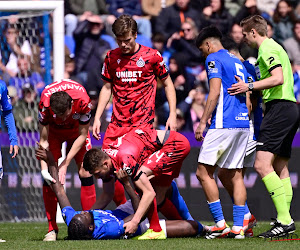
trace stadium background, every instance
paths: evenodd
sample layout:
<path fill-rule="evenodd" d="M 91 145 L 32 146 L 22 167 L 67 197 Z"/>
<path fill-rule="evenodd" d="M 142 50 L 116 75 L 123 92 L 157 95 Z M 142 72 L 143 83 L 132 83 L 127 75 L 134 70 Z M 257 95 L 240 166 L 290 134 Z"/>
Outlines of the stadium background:
<path fill-rule="evenodd" d="M 42 178 L 40 174 L 39 165 L 37 161 L 33 157 L 25 162 L 23 158 L 12 159 L 9 157 L 8 138 L 6 133 L 0 134 L 0 140 L 4 142 L 4 147 L 2 148 L 3 162 L 5 175 L 3 179 L 0 183 L 0 221 L 45 221 L 45 215 L 42 197 Z M 205 197 L 200 185 L 195 175 L 199 150 L 201 144 L 194 139 L 193 133 L 183 133 L 189 140 L 192 147 L 190 153 L 184 162 L 180 176 L 176 181 L 181 193 L 185 200 L 194 218 L 201 220 L 210 220 L 212 219 L 207 206 Z M 246 174 L 245 179 L 245 184 L 247 188 L 248 204 L 251 210 L 258 220 L 269 220 L 277 215 L 272 202 L 260 178 L 253 169 L 249 169 Z M 292 155 L 289 165 L 291 180 L 294 190 L 294 194 L 291 211 L 294 220 L 300 220 L 300 214 L 296 212 L 296 208 L 300 206 L 300 191 L 298 183 L 300 171 L 298 166 L 300 161 L 300 131 L 294 139 Z M 76 164 L 73 160 L 69 167 L 66 179 L 66 189 L 72 205 L 75 209 L 80 210 L 80 181 L 78 177 Z M 220 188 L 220 198 L 222 203 L 224 214 L 227 220 L 232 220 L 232 201 L 218 180 L 218 185 Z M 28 146 L 28 141 L 24 140 L 20 150 L 34 155 L 34 145 Z M 102 190 L 102 181 L 97 179 L 96 184 L 97 194 L 99 195 Z M 100 147 L 102 142 L 93 140 L 92 141 L 93 146 Z M 38 134 L 33 134 L 32 137 L 38 139 Z M 115 208 L 112 203 L 109 208 Z M 19 165 L 22 164 L 22 169 Z"/>

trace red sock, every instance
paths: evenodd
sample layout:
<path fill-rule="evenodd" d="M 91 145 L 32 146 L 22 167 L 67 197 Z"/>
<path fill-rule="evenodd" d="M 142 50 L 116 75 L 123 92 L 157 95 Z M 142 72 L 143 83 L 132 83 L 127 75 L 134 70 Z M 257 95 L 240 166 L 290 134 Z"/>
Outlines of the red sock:
<path fill-rule="evenodd" d="M 47 215 L 49 229 L 48 232 L 54 230 L 58 231 L 58 228 L 56 222 L 57 203 L 57 198 L 55 194 L 51 188 L 50 187 L 50 186 L 43 185 L 43 196 L 46 213 L 46 217 Z"/>
<path fill-rule="evenodd" d="M 116 182 L 115 180 L 115 191 L 113 199 L 114 203 L 115 201 L 116 206 L 118 206 L 122 204 L 126 203 L 127 200 L 125 194 L 124 188 L 122 184 L 117 180 Z"/>
<path fill-rule="evenodd" d="M 159 211 L 169 220 L 183 220 L 183 219 L 180 215 L 178 211 L 172 202 L 167 198 L 163 201 L 163 203 L 159 205 L 158 206 L 158 211 Z"/>
<path fill-rule="evenodd" d="M 81 182 L 81 191 L 80 195 L 81 199 L 81 205 L 83 210 L 90 210 L 96 201 L 96 194 L 95 187 L 94 183 L 93 176 L 86 178 L 80 178 Z"/>
<path fill-rule="evenodd" d="M 157 205 L 156 198 L 154 198 L 153 202 L 150 207 L 147 213 L 147 217 L 149 221 L 150 224 L 149 229 L 151 229 L 156 232 L 158 232 L 162 231 L 162 229 L 159 223 L 159 219 L 157 209 Z"/>

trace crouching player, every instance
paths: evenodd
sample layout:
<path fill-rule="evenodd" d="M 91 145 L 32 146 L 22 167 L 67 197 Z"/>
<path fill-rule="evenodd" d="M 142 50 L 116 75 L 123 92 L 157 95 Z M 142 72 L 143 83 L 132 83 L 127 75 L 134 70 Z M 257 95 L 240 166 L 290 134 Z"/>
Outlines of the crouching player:
<path fill-rule="evenodd" d="M 123 226 L 127 228 L 125 232 L 130 234 L 134 233 L 140 220 L 149 207 L 156 196 L 158 206 L 162 210 L 168 210 L 169 214 L 173 214 L 176 219 L 192 219 L 182 198 L 178 200 L 179 201 L 176 205 L 176 199 L 172 199 L 173 203 L 169 200 L 165 198 L 168 187 L 173 186 L 175 193 L 179 194 L 172 180 L 178 177 L 183 161 L 191 149 L 188 140 L 182 135 L 174 131 L 157 131 L 153 130 L 153 133 L 157 133 L 158 140 L 161 145 L 160 149 L 154 153 L 150 141 L 141 129 L 138 129 L 118 138 L 108 149 L 103 150 L 97 149 L 93 149 L 86 153 L 83 162 L 83 167 L 97 178 L 101 178 L 106 183 L 112 182 L 115 178 L 114 171 L 121 169 L 126 170 L 131 177 L 137 189 L 142 191 L 141 201 L 139 208 L 135 214 L 135 218 Z M 150 225 L 150 229 L 138 239 L 162 239 L 161 235 L 155 233 L 155 231 Z M 105 192 L 113 194 L 113 184 L 109 188 L 105 188 Z M 156 219 L 152 219 L 152 225 L 155 224 L 154 220 L 158 221 L 158 214 Z M 184 206 L 186 208 L 181 210 Z M 149 154 L 150 150 L 152 154 Z"/>
<path fill-rule="evenodd" d="M 120 170 L 117 176 L 123 175 L 122 180 L 124 186 L 132 201 L 130 201 L 120 206 L 115 210 L 101 210 L 75 211 L 71 206 L 63 187 L 58 180 L 57 166 L 51 152 L 39 145 L 38 149 L 36 151 L 36 156 L 45 161 L 48 165 L 49 172 L 56 182 L 52 182 L 50 185 L 56 195 L 61 208 L 65 221 L 68 226 L 68 239 L 73 240 L 104 239 L 118 239 L 124 236 L 125 234 L 124 224 L 132 219 L 134 213 L 133 206 L 136 210 L 139 204 L 139 198 L 135 193 L 130 184 L 128 179 L 124 178 L 124 170 Z M 195 236 L 201 233 L 202 229 L 201 224 L 194 221 L 180 220 L 168 221 L 160 220 L 160 223 L 165 232 L 168 237 L 188 237 Z M 146 219 L 139 226 L 137 232 L 132 236 L 141 234 L 149 228 L 149 224 Z"/>

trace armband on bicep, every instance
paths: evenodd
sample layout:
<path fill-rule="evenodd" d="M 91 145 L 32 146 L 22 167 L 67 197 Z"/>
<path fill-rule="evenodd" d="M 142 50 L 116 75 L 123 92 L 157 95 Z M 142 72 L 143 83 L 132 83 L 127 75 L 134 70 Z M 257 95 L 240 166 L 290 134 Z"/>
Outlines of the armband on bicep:
<path fill-rule="evenodd" d="M 133 180 L 133 181 L 137 181 L 141 176 L 142 174 L 146 174 L 142 171 L 140 172 L 139 173 L 139 174 L 134 177 Z"/>

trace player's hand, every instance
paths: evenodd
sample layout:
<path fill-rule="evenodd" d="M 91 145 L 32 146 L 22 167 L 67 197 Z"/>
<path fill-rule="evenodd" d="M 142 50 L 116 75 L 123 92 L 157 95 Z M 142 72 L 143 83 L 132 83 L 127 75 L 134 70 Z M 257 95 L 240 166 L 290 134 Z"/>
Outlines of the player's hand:
<path fill-rule="evenodd" d="M 114 171 L 114 174 L 115 172 L 117 178 L 125 185 L 129 184 L 130 182 L 129 183 L 129 178 L 128 174 L 125 170 L 121 169 L 118 170 L 120 171 Z"/>
<path fill-rule="evenodd" d="M 204 136 L 203 134 L 206 127 L 206 124 L 200 122 L 195 132 L 195 139 L 198 141 L 202 141 L 204 140 Z"/>
<path fill-rule="evenodd" d="M 66 184 L 65 183 L 66 174 L 68 165 L 66 162 L 66 160 L 64 160 L 59 166 L 59 171 L 58 176 L 59 174 L 59 180 L 62 185 Z"/>
<path fill-rule="evenodd" d="M 176 112 L 175 115 L 170 115 L 166 123 L 165 131 L 166 129 L 167 131 L 169 127 L 171 131 L 177 131 L 177 125 Z"/>
<path fill-rule="evenodd" d="M 56 183 L 56 180 L 52 177 L 48 171 L 49 170 L 42 170 L 41 173 L 42 176 L 44 180 L 45 180 L 48 185 L 50 185 L 52 183 Z"/>
<path fill-rule="evenodd" d="M 19 147 L 16 145 L 10 145 L 10 150 L 9 151 L 10 155 L 13 155 L 10 157 L 15 158 L 19 151 Z"/>
<path fill-rule="evenodd" d="M 97 119 L 94 120 L 93 129 L 93 137 L 98 140 L 102 139 L 101 138 L 100 132 L 101 122 L 99 118 L 99 120 Z"/>
<path fill-rule="evenodd" d="M 235 77 L 238 82 L 234 84 L 229 88 L 228 89 L 228 93 L 231 95 L 235 95 L 247 92 L 249 89 L 248 84 L 243 81 L 240 77 L 236 76 Z"/>
<path fill-rule="evenodd" d="M 138 225 L 139 224 L 132 221 L 130 221 L 126 223 L 122 226 L 125 228 L 125 234 L 129 235 L 132 234 L 133 234 L 137 231 Z"/>

